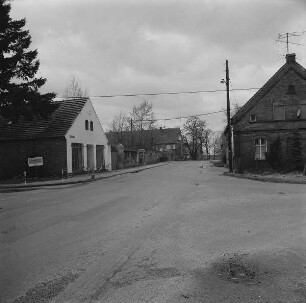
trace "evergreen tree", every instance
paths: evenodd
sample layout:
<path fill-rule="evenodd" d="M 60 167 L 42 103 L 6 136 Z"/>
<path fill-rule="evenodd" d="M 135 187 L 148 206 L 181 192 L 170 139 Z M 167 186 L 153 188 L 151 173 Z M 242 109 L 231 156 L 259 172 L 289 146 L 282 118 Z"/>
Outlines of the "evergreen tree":
<path fill-rule="evenodd" d="M 10 17 L 11 4 L 6 0 L 0 0 L 0 115 L 10 119 L 15 123 L 21 115 L 28 119 L 32 119 L 34 115 L 38 115 L 45 117 L 50 114 L 53 108 L 50 101 L 55 97 L 55 93 L 40 94 L 38 89 L 46 83 L 46 78 L 36 78 L 35 76 L 39 68 L 39 61 L 36 59 L 37 55 L 37 50 L 28 50 L 31 43 L 31 37 L 28 30 L 23 29 L 26 23 L 26 19 L 16 20 L 12 20 Z"/>

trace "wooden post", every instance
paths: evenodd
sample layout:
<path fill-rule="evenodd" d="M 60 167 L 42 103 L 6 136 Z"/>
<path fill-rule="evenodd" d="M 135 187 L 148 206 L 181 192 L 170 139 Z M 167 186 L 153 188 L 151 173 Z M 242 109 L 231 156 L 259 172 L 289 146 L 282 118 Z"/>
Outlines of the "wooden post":
<path fill-rule="evenodd" d="M 232 147 L 231 140 L 232 142 L 231 134 L 231 130 L 230 111 L 230 107 L 229 88 L 229 73 L 228 64 L 228 60 L 226 60 L 226 81 L 227 99 L 227 120 L 228 138 L 228 148 L 229 168 L 229 172 L 233 172 L 232 161 Z"/>

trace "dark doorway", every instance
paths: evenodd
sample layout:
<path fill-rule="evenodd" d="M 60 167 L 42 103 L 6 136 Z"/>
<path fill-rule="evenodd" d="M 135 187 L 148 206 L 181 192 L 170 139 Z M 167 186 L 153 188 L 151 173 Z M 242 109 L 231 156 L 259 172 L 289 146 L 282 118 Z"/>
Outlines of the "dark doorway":
<path fill-rule="evenodd" d="M 83 144 L 77 143 L 73 143 L 71 144 L 72 150 L 72 171 L 74 172 L 78 172 L 83 170 Z"/>
<path fill-rule="evenodd" d="M 97 145 L 96 148 L 96 166 L 97 170 L 101 170 L 105 169 L 104 154 L 104 146 L 102 145 Z"/>

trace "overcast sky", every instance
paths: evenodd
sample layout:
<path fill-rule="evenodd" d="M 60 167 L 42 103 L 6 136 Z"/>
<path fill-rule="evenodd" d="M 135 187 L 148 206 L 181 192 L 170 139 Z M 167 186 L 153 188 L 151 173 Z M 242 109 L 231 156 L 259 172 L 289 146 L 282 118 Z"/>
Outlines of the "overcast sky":
<path fill-rule="evenodd" d="M 187 0 L 60 0 L 13 0 L 12 4 L 11 17 L 17 19 L 25 17 L 27 21 L 26 26 L 32 37 L 32 48 L 38 49 L 40 64 L 40 75 L 48 78 L 42 92 L 55 91 L 60 98 L 71 76 L 75 76 L 81 85 L 87 88 L 91 96 L 106 95 L 225 89 L 225 85 L 220 83 L 221 78 L 225 78 L 225 60 L 229 59 L 231 89 L 261 87 L 285 62 L 286 44 L 274 42 L 279 34 L 306 31 L 306 0 L 203 0 L 199 1 Z M 151 97 L 107 98 L 92 98 L 95 109 L 105 130 L 115 114 L 121 110 L 128 113 L 133 105 L 145 100 L 152 102 L 157 118 L 169 118 L 220 111 L 226 107 L 226 92 L 195 94 L 165 95 Z M 305 45 L 290 44 L 289 53 L 296 53 L 298 62 L 306 68 L 306 32 L 301 36 L 292 37 L 289 41 Z M 225 115 L 222 113 L 202 116 L 213 130 L 223 129 Z M 231 103 L 244 104 L 257 90 L 231 92 Z M 183 125 L 185 119 L 168 121 L 158 121 L 161 126 L 170 127 Z"/>

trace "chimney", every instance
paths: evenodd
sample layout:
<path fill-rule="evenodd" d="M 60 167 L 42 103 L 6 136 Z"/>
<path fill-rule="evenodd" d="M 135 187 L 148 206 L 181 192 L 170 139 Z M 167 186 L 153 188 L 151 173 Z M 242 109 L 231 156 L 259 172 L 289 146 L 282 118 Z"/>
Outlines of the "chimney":
<path fill-rule="evenodd" d="M 286 57 L 286 63 L 289 64 L 294 63 L 297 61 L 295 60 L 296 54 L 294 53 L 290 54 L 287 54 Z"/>

